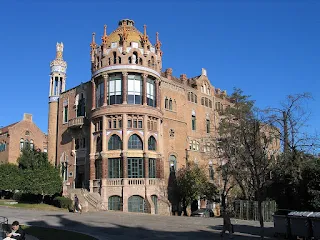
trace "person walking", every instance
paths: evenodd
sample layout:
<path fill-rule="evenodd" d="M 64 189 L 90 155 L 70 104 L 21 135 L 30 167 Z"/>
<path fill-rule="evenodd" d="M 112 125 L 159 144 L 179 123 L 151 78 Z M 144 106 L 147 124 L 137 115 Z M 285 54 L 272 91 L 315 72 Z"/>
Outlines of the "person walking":
<path fill-rule="evenodd" d="M 222 238 L 227 230 L 229 233 L 229 238 L 233 238 L 234 228 L 233 230 L 233 225 L 232 225 L 230 217 L 226 209 L 224 208 L 222 209 L 223 225 L 223 229 L 220 235 L 221 235 Z"/>
<path fill-rule="evenodd" d="M 80 204 L 79 200 L 76 194 L 74 196 L 74 212 L 80 212 L 81 215 L 82 212 L 82 208 Z"/>

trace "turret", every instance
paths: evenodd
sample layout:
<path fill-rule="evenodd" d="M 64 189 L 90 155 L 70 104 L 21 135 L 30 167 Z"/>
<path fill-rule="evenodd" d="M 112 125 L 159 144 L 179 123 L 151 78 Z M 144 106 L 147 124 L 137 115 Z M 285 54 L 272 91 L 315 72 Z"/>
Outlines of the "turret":
<path fill-rule="evenodd" d="M 56 164 L 57 139 L 57 126 L 59 99 L 60 94 L 65 91 L 66 79 L 66 75 L 67 63 L 63 59 L 63 47 L 64 47 L 63 43 L 56 43 L 56 57 L 50 64 L 50 75 L 49 98 L 49 105 L 48 128 L 48 159 L 52 164 Z"/>

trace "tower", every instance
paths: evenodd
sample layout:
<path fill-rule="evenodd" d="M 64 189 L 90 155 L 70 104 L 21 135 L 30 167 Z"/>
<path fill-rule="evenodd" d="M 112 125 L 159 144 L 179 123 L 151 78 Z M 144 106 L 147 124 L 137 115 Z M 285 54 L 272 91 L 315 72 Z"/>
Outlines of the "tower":
<path fill-rule="evenodd" d="M 66 76 L 66 72 L 67 64 L 63 59 L 63 43 L 56 43 L 56 57 L 50 64 L 50 69 L 49 104 L 48 128 L 48 159 L 51 164 L 56 164 L 57 140 L 57 131 L 58 117 L 59 99 L 60 93 L 65 91 Z"/>

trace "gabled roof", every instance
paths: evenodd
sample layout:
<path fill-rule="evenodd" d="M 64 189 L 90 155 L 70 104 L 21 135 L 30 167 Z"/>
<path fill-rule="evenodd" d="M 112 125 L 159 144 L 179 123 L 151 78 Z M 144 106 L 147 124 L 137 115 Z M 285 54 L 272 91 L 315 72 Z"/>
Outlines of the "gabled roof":
<path fill-rule="evenodd" d="M 18 123 L 20 122 L 16 122 L 16 123 L 11 124 L 7 126 L 0 128 L 0 134 L 8 132 L 9 128 L 17 124 Z"/>

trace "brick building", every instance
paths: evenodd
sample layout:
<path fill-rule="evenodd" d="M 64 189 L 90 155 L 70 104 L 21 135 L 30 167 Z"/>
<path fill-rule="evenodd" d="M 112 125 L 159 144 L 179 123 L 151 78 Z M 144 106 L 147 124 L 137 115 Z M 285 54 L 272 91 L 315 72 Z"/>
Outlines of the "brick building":
<path fill-rule="evenodd" d="M 230 104 L 226 92 L 212 86 L 205 69 L 199 70 L 200 75 L 189 79 L 184 73 L 177 77 L 172 76 L 172 69 L 162 70 L 162 58 L 161 43 L 157 32 L 155 45 L 149 41 L 145 25 L 143 34 L 138 31 L 131 19 L 120 20 L 118 28 L 108 35 L 105 26 L 101 44 L 97 44 L 93 33 L 91 45 L 91 80 L 68 90 L 65 89 L 67 64 L 63 59 L 63 44 L 58 43 L 56 59 L 51 64 L 49 107 L 48 152 L 49 160 L 63 167 L 64 186 L 70 190 L 74 188 L 87 188 L 93 193 L 100 193 L 103 208 L 111 210 L 140 211 L 166 214 L 168 210 L 166 191 L 169 177 L 179 168 L 186 165 L 186 161 L 192 161 L 208 169 L 208 174 L 212 179 L 216 162 L 208 153 L 213 150 L 210 141 L 215 135 L 221 112 Z"/>
<path fill-rule="evenodd" d="M 17 163 L 17 159 L 20 155 L 21 151 L 24 147 L 29 146 L 32 148 L 36 148 L 46 152 L 47 150 L 47 137 L 37 126 L 32 120 L 32 115 L 25 113 L 22 120 L 18 122 L 12 124 L 5 127 L 0 128 L 0 164 L 5 163 Z"/>

